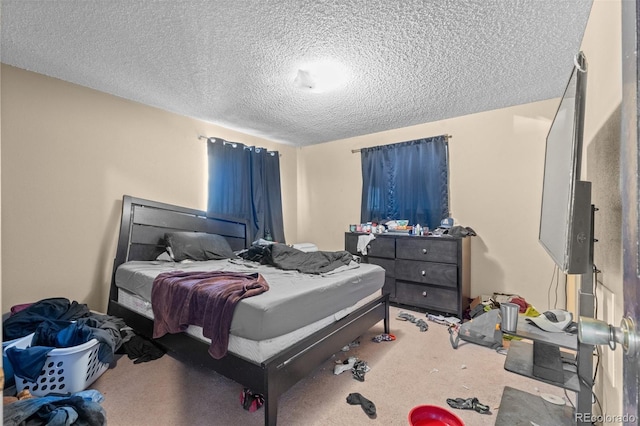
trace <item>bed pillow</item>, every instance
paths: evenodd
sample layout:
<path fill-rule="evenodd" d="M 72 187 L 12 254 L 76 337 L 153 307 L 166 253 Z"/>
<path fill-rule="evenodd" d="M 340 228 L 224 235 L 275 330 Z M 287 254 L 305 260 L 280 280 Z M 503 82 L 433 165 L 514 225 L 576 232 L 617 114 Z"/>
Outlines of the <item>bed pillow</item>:
<path fill-rule="evenodd" d="M 186 232 L 176 232 L 164 234 L 167 245 L 170 249 L 174 260 L 179 262 L 188 259 L 200 261 L 233 258 L 237 258 L 226 239 L 220 235 L 197 232 Z"/>

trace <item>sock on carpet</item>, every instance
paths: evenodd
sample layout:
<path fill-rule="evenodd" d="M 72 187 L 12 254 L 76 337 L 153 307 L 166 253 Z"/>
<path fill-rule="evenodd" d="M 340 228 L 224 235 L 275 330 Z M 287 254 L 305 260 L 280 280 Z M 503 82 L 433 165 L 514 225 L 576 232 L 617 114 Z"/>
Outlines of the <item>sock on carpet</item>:
<path fill-rule="evenodd" d="M 347 398 L 347 402 L 351 405 L 361 405 L 365 413 L 371 418 L 376 418 L 376 408 L 374 403 L 363 396 L 359 393 L 350 393 Z"/>
<path fill-rule="evenodd" d="M 391 334 L 383 333 L 372 338 L 372 341 L 378 343 L 382 342 L 383 341 L 391 341 L 396 340 L 396 339 L 395 335 Z"/>
<path fill-rule="evenodd" d="M 462 409 L 474 410 L 481 414 L 491 414 L 490 410 L 488 406 L 479 402 L 479 400 L 475 397 L 470 398 L 449 398 L 446 400 L 449 406 L 453 408 Z"/>
<path fill-rule="evenodd" d="M 408 321 L 414 323 L 417 321 L 416 317 L 412 315 L 405 312 L 400 312 L 396 318 L 396 319 L 404 321 Z"/>
<path fill-rule="evenodd" d="M 419 327 L 421 332 L 423 332 L 427 331 L 429 326 L 428 325 L 424 320 L 420 319 L 418 320 L 417 320 L 415 324 Z"/>

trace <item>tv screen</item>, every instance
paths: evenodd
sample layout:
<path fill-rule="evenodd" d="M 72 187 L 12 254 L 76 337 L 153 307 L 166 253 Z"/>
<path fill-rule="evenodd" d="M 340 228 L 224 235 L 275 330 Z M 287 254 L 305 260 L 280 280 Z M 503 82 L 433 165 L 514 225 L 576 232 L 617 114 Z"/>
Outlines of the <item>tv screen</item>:
<path fill-rule="evenodd" d="M 581 52 L 576 58 L 575 64 L 546 139 L 546 144 L 539 238 L 540 242 L 563 273 L 575 274 L 588 272 L 590 265 L 591 226 L 591 184 L 580 180 L 580 171 L 584 118 L 584 107 L 586 91 L 586 60 Z"/>

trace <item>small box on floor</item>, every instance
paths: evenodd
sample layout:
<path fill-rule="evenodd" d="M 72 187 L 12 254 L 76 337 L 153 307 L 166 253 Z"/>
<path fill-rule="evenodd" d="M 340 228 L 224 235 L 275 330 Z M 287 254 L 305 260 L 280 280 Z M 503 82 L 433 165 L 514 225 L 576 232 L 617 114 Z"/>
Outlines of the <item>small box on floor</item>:
<path fill-rule="evenodd" d="M 489 302 L 492 296 L 490 295 L 481 295 L 476 297 L 470 302 L 470 307 L 469 305 L 470 310 L 472 310 L 477 306 L 482 303 Z"/>

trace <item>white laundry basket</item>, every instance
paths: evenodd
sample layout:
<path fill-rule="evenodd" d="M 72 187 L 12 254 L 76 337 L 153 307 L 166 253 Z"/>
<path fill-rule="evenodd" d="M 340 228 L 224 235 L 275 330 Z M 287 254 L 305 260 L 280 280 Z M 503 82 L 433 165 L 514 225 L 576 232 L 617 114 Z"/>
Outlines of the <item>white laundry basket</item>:
<path fill-rule="evenodd" d="M 17 393 L 27 388 L 33 396 L 44 396 L 50 394 L 63 394 L 79 392 L 85 389 L 106 371 L 110 365 L 99 361 L 98 357 L 99 343 L 95 338 L 83 344 L 67 348 L 55 348 L 49 352 L 42 370 L 37 380 L 33 382 L 15 375 Z M 15 341 L 5 347 L 5 352 L 10 346 L 23 349 L 29 347 L 33 337 L 33 333 Z"/>

